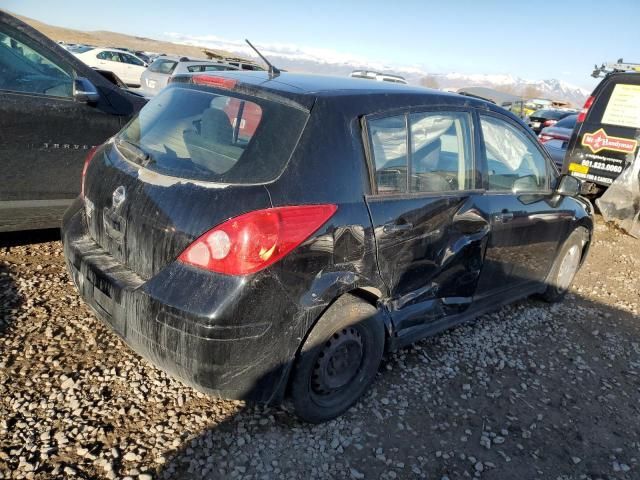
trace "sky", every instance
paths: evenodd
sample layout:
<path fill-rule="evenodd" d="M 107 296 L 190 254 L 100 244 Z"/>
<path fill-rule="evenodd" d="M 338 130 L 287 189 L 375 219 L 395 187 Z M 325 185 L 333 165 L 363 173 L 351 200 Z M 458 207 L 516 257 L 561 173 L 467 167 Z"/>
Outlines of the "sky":
<path fill-rule="evenodd" d="M 597 83 L 589 77 L 594 64 L 619 59 L 640 62 L 640 29 L 631 22 L 640 20 L 640 0 L 575 1 L 571 0 L 539 1 L 466 0 L 430 1 L 326 0 L 322 2 L 298 0 L 247 0 L 219 2 L 214 0 L 112 0 L 100 2 L 89 0 L 42 1 L 38 0 L 0 0 L 0 8 L 53 25 L 83 30 L 107 30 L 165 40 L 178 39 L 195 41 L 208 39 L 233 45 L 248 37 L 255 43 L 305 51 L 335 59 L 351 58 L 391 66 L 413 67 L 430 73 L 509 74 L 532 80 L 555 78 L 589 89 Z"/>

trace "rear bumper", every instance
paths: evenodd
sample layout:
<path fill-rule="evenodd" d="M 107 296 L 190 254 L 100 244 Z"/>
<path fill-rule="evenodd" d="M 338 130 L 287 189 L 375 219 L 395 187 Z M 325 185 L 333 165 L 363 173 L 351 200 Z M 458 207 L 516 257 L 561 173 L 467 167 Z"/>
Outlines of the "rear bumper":
<path fill-rule="evenodd" d="M 170 264 L 155 277 L 146 282 L 121 264 L 92 240 L 88 234 L 80 202 L 76 201 L 63 219 L 62 236 L 67 267 L 81 296 L 103 322 L 110 326 L 134 350 L 168 373 L 203 392 L 226 398 L 243 399 L 265 402 L 277 402 L 283 397 L 292 354 L 284 333 L 263 313 L 265 305 L 241 301 L 246 290 L 243 280 L 203 272 L 178 264 Z M 271 294 L 272 306 L 287 300 L 275 290 Z M 291 304 L 278 310 L 280 315 L 291 310 Z"/>

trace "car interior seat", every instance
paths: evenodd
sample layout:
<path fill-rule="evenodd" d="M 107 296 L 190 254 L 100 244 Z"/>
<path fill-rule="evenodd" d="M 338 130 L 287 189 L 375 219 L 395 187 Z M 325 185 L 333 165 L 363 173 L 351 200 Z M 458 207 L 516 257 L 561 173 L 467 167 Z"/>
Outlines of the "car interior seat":
<path fill-rule="evenodd" d="M 234 166 L 244 150 L 243 148 L 233 144 L 233 128 L 226 113 L 218 108 L 209 108 L 204 110 L 198 128 L 185 130 L 183 134 L 185 143 L 191 157 L 192 162 L 210 171 L 220 174 L 224 173 Z"/>

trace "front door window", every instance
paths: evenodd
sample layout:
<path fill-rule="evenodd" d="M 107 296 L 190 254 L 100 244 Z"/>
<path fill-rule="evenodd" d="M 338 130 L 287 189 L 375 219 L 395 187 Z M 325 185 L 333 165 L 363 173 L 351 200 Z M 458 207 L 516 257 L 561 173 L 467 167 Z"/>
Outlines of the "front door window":
<path fill-rule="evenodd" d="M 0 90 L 44 95 L 58 97 L 71 97 L 73 92 L 73 73 L 68 67 L 64 67 L 35 45 L 28 43 L 11 32 L 0 30 Z"/>
<path fill-rule="evenodd" d="M 489 190 L 496 191 L 531 192 L 541 192 L 550 190 L 549 172 L 546 159 L 536 145 L 520 131 L 506 122 L 495 117 L 481 115 L 481 126 L 484 139 L 485 151 L 487 161 Z"/>

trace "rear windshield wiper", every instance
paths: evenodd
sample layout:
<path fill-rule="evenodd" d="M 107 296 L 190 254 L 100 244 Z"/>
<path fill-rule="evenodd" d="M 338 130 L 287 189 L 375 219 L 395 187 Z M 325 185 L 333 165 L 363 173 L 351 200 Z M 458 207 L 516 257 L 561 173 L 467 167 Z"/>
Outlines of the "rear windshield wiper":
<path fill-rule="evenodd" d="M 121 138 L 116 139 L 116 144 L 119 150 L 129 159 L 145 167 L 155 162 L 151 155 L 143 150 L 140 146 L 128 140 Z"/>

